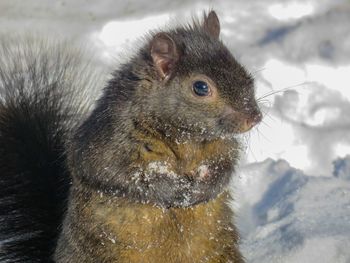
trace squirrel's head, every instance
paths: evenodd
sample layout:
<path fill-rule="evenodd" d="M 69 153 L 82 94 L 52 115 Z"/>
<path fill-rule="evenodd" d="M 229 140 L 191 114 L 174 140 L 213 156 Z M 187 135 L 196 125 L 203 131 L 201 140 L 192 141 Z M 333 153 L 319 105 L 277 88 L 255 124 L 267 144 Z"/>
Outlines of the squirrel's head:
<path fill-rule="evenodd" d="M 137 98 L 144 97 L 140 101 L 143 121 L 152 118 L 151 124 L 157 123 L 159 129 L 166 133 L 176 132 L 178 136 L 205 139 L 235 133 L 241 133 L 247 131 L 261 120 L 261 114 L 254 97 L 253 79 L 235 59 L 219 38 L 220 30 L 219 20 L 215 12 L 211 11 L 208 15 L 204 15 L 203 23 L 196 22 L 190 26 L 177 28 L 166 32 L 161 32 L 153 35 L 148 44 L 141 52 L 142 58 L 147 61 L 146 73 L 142 74 L 148 83 L 138 89 L 135 94 Z"/>

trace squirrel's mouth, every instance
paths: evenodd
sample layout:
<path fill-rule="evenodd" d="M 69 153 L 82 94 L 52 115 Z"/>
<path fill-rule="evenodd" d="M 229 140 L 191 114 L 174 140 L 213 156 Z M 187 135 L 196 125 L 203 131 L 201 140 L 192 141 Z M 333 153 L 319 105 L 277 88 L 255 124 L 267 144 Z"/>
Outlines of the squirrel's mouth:
<path fill-rule="evenodd" d="M 221 118 L 220 118 L 218 122 L 218 126 L 223 134 L 239 134 L 247 132 L 253 128 L 255 126 L 260 123 L 262 119 L 262 115 L 259 109 L 257 107 L 247 112 L 243 113 L 239 112 L 237 112 L 233 110 L 227 113 Z"/>

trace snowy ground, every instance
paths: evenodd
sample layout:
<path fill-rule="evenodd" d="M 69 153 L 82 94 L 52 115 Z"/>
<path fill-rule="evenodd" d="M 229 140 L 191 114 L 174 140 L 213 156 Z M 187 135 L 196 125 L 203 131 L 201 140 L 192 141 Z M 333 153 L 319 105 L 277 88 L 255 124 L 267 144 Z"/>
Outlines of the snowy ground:
<path fill-rule="evenodd" d="M 265 0 L 188 1 L 126 1 L 106 0 L 102 1 L 84 0 L 59 1 L 31 0 L 0 0 L 0 32 L 21 34 L 34 31 L 39 35 L 49 35 L 56 38 L 66 38 L 94 49 L 100 62 L 112 66 L 120 53 L 135 48 L 134 41 L 147 30 L 173 22 L 174 18 L 183 22 L 190 15 L 212 7 L 218 12 L 222 23 L 222 38 L 239 60 L 252 72 L 256 79 L 257 93 L 266 116 L 263 123 L 247 137 L 247 154 L 232 185 L 235 198 L 234 206 L 237 212 L 237 220 L 242 236 L 241 247 L 248 262 L 328 263 L 339 262 L 350 262 L 350 51 L 350 0 Z"/>

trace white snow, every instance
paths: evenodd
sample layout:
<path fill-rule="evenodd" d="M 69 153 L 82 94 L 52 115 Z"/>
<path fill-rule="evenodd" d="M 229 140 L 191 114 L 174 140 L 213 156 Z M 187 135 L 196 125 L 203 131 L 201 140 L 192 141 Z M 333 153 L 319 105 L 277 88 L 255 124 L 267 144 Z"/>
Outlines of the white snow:
<path fill-rule="evenodd" d="M 263 162 L 248 165 L 241 170 L 241 178 L 236 181 L 234 187 L 238 211 L 237 219 L 240 224 L 241 232 L 245 238 L 241 246 L 243 252 L 250 262 L 350 262 L 350 254 L 348 250 L 350 243 L 350 188 L 349 171 L 350 159 L 348 157 L 337 161 L 335 165 L 334 176 L 328 177 L 306 175 L 301 171 L 291 167 L 284 159 L 276 161 L 269 159 Z"/>
<path fill-rule="evenodd" d="M 309 2 L 303 3 L 289 1 L 291 2 L 283 3 L 273 4 L 269 6 L 268 10 L 271 16 L 275 18 L 280 20 L 297 19 L 301 18 L 304 16 L 309 15 L 313 13 L 314 9 L 313 5 Z"/>
<path fill-rule="evenodd" d="M 180 177 L 175 173 L 175 172 L 171 170 L 170 165 L 166 162 L 155 161 L 150 163 L 149 163 L 147 167 L 146 168 L 146 175 L 151 176 L 152 173 L 162 174 L 166 174 L 171 177 L 176 178 Z"/>
<path fill-rule="evenodd" d="M 92 48 L 102 62 L 111 66 L 115 64 L 115 58 L 133 51 L 142 41 L 142 35 L 146 30 L 161 28 L 174 17 L 181 22 L 188 21 L 190 15 L 212 7 L 218 12 L 222 25 L 222 39 L 237 57 L 255 77 L 258 97 L 265 116 L 264 121 L 247 136 L 246 153 L 232 186 L 235 199 L 233 206 L 237 212 L 237 222 L 242 235 L 241 248 L 248 262 L 255 263 L 269 262 L 274 263 L 350 262 L 350 79 L 350 2 L 346 0 L 254 0 L 188 1 L 159 1 L 77 0 L 73 1 L 59 0 L 54 1 L 34 0 L 1 0 L 0 5 L 0 32 L 20 34 L 35 31 L 37 35 L 50 35 L 56 38 L 66 37 L 70 40 Z"/>

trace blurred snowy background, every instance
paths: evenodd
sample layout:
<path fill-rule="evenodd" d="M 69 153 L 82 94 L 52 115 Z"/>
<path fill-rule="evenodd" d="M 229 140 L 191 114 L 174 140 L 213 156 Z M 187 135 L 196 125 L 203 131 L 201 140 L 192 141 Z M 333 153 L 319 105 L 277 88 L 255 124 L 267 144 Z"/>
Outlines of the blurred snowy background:
<path fill-rule="evenodd" d="M 190 16 L 213 7 L 218 12 L 222 26 L 222 38 L 234 54 L 256 78 L 257 97 L 266 116 L 260 126 L 242 139 L 246 141 L 246 153 L 232 185 L 235 198 L 234 206 L 237 213 L 237 221 L 242 235 L 241 248 L 248 262 L 255 263 L 269 262 L 304 263 L 350 263 L 350 16 L 350 0 L 275 0 L 171 1 L 69 0 L 0 0 L 0 33 L 21 35 L 32 32 L 40 36 L 49 36 L 60 40 L 64 39 L 92 49 L 99 64 L 111 69 L 140 43 L 139 39 L 147 30 L 161 27 L 175 21 L 188 21 Z"/>

